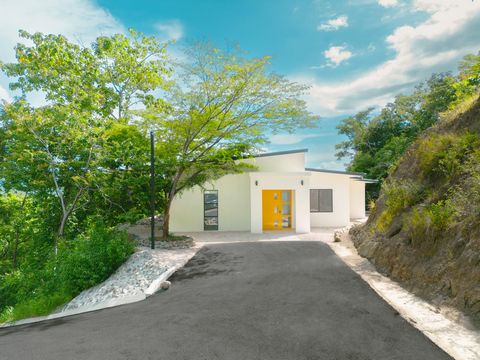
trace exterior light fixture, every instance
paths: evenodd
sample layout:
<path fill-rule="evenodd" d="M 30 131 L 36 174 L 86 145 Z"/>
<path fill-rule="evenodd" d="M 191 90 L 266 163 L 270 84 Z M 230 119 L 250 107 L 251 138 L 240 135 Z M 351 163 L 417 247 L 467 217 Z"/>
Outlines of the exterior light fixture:
<path fill-rule="evenodd" d="M 255 180 L 255 186 L 258 186 L 258 180 Z"/>
<path fill-rule="evenodd" d="M 301 184 L 303 187 L 304 183 L 303 178 L 301 181 Z"/>

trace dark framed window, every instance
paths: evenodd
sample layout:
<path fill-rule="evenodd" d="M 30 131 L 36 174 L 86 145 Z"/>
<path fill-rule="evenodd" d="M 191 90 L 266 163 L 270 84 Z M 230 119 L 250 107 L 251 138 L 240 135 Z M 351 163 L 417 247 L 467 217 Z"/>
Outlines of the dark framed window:
<path fill-rule="evenodd" d="M 310 189 L 310 212 L 333 212 L 333 189 Z"/>
<path fill-rule="evenodd" d="M 204 192 L 204 230 L 218 230 L 218 190 L 210 190 Z"/>

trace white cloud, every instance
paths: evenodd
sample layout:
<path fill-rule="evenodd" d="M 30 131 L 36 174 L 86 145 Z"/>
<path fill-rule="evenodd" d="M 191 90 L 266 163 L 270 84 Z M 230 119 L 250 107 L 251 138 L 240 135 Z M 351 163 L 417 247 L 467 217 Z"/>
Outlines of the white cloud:
<path fill-rule="evenodd" d="M 0 87 L 0 104 L 2 100 L 9 101 L 11 101 L 10 95 L 9 95 L 8 91 L 1 86 Z"/>
<path fill-rule="evenodd" d="M 299 143 L 306 139 L 319 137 L 322 135 L 318 134 L 278 134 L 276 135 L 271 135 L 270 140 L 271 144 L 278 145 L 290 145 Z"/>
<path fill-rule="evenodd" d="M 337 18 L 331 19 L 317 26 L 317 30 L 320 31 L 335 31 L 343 27 L 348 27 L 348 17 L 344 15 L 338 17 Z"/>
<path fill-rule="evenodd" d="M 383 106 L 386 102 L 391 101 L 396 94 L 411 90 L 413 85 L 429 77 L 432 72 L 455 70 L 459 60 L 467 53 L 477 53 L 480 49 L 480 44 L 478 38 L 478 30 L 480 26 L 480 1 L 436 0 L 415 0 L 413 4 L 413 11 L 420 11 L 427 12 L 429 16 L 425 21 L 416 26 L 404 26 L 396 28 L 386 39 L 387 45 L 397 53 L 393 58 L 358 76 L 342 82 L 323 82 L 307 76 L 294 76 L 295 80 L 307 82 L 312 85 L 310 94 L 307 98 L 311 110 L 325 116 L 351 113 L 370 106 Z"/>
<path fill-rule="evenodd" d="M 346 46 L 331 46 L 330 48 L 325 51 L 324 50 L 324 55 L 327 60 L 328 60 L 328 64 L 332 67 L 335 67 L 339 65 L 353 56 L 352 52 L 346 49 Z"/>
<path fill-rule="evenodd" d="M 184 29 L 182 23 L 178 20 L 168 20 L 170 21 L 160 22 L 155 24 L 154 26 L 156 30 L 160 33 L 160 37 L 166 40 L 178 40 L 183 37 Z"/>
<path fill-rule="evenodd" d="M 92 0 L 47 0 L 43 1 L 33 0 L 17 0 L 13 1 L 2 1 L 0 16 L 0 60 L 6 62 L 15 61 L 14 45 L 19 41 L 18 30 L 22 29 L 31 32 L 38 32 L 60 34 L 67 36 L 70 40 L 79 42 L 86 45 L 98 36 L 121 32 L 125 32 L 125 28 L 107 11 L 100 7 Z M 0 97 L 4 97 L 8 81 L 4 76 L 0 76 Z"/>
<path fill-rule="evenodd" d="M 387 8 L 390 7 L 394 7 L 398 5 L 398 0 L 378 0 L 378 4 L 382 6 Z"/>

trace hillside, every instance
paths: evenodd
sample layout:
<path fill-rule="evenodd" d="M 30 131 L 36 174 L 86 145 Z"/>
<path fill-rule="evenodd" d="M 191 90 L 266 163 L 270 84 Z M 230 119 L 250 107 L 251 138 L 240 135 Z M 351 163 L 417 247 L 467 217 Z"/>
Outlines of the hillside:
<path fill-rule="evenodd" d="M 450 305 L 462 310 L 480 324 L 480 99 L 477 97 L 445 115 L 437 125 L 424 132 L 410 147 L 383 184 L 380 196 L 366 224 L 351 230 L 352 238 L 360 254 L 368 259 L 380 270 L 418 295 L 435 303 Z"/>

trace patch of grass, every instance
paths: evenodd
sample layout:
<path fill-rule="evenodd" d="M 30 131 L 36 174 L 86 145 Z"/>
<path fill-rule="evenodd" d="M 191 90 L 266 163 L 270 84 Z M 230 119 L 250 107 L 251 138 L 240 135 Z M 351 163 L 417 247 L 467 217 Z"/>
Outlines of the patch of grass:
<path fill-rule="evenodd" d="M 445 231 L 451 226 L 455 215 L 455 209 L 449 200 L 441 200 L 439 202 L 425 206 L 419 206 L 413 209 L 413 210 L 404 220 L 407 229 L 413 245 L 420 246 L 427 243 L 435 243 L 442 234 Z"/>
<path fill-rule="evenodd" d="M 432 183 L 438 183 L 439 180 L 444 181 L 448 181 L 459 174 L 463 164 L 471 153 L 480 147 L 480 138 L 477 134 L 471 133 L 467 133 L 460 135 L 448 133 L 446 134 L 435 134 L 420 140 L 417 149 L 417 156 L 419 160 L 419 166 L 422 178 Z"/>
<path fill-rule="evenodd" d="M 376 223 L 376 229 L 382 232 L 386 231 L 392 223 L 393 219 L 403 211 L 409 207 L 422 201 L 423 197 L 422 189 L 420 185 L 410 180 L 406 180 L 402 181 L 386 181 L 382 187 L 382 195 L 385 200 L 385 208 L 379 217 Z"/>
<path fill-rule="evenodd" d="M 70 294 L 62 292 L 58 292 L 49 295 L 45 295 L 21 302 L 13 306 L 6 307 L 0 314 L 0 323 L 6 323 L 15 321 L 26 318 L 47 315 L 60 306 L 66 303 L 73 298 Z"/>

